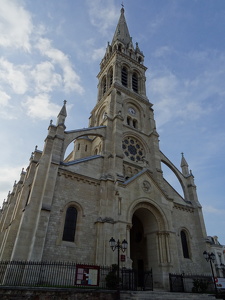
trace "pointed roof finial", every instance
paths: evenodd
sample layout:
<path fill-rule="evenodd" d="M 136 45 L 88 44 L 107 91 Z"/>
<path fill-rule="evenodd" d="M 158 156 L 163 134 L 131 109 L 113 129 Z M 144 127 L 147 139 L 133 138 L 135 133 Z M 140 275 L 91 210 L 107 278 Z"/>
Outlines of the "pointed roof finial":
<path fill-rule="evenodd" d="M 124 6 L 122 2 L 121 6 L 122 6 L 121 10 L 121 14 L 117 25 L 116 30 L 113 37 L 111 45 L 113 46 L 114 43 L 118 40 L 124 44 L 126 48 L 128 46 L 131 41 L 132 43 L 128 28 L 125 17 L 124 12 Z"/>
<path fill-rule="evenodd" d="M 58 118 L 60 114 L 61 115 L 62 115 L 66 117 L 67 116 L 66 107 L 67 100 L 64 100 L 63 102 L 63 106 L 60 112 L 59 113 Z"/>
<path fill-rule="evenodd" d="M 57 127 L 58 125 L 62 125 L 66 126 L 64 125 L 65 121 L 66 116 L 67 118 L 66 105 L 67 101 L 65 100 L 62 102 L 64 103 L 63 106 L 60 111 L 57 118 Z"/>
<path fill-rule="evenodd" d="M 184 154 L 182 151 L 181 156 L 182 154 L 181 163 L 180 167 L 181 165 L 183 175 L 188 176 L 189 176 L 189 171 L 188 164 L 185 158 L 184 159 Z"/>
<path fill-rule="evenodd" d="M 188 165 L 186 159 L 184 158 L 184 154 L 182 151 L 181 156 L 182 154 L 181 163 L 181 167 L 185 166 L 188 167 Z"/>

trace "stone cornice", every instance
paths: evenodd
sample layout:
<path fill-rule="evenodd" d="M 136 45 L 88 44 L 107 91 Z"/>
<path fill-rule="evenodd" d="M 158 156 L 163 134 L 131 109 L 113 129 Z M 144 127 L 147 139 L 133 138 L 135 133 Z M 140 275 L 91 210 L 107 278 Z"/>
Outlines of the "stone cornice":
<path fill-rule="evenodd" d="M 122 84 L 118 84 L 116 81 L 113 85 L 116 89 L 132 98 L 141 102 L 145 104 L 147 103 L 149 106 L 149 103 L 151 108 L 153 105 L 153 104 L 149 102 L 148 98 L 145 96 L 143 96 L 137 93 L 133 92 L 128 88 L 124 87 Z"/>
<path fill-rule="evenodd" d="M 185 205 L 178 204 L 174 204 L 173 208 L 184 211 L 192 213 L 194 212 L 194 208 L 193 207 L 189 207 Z"/>
<path fill-rule="evenodd" d="M 96 185 L 94 186 L 100 185 L 100 181 L 96 179 L 90 177 L 75 173 L 72 172 L 67 170 L 59 169 L 58 171 L 58 175 L 61 176 L 65 176 L 63 177 L 73 180 L 77 180 L 75 181 L 86 183 Z"/>

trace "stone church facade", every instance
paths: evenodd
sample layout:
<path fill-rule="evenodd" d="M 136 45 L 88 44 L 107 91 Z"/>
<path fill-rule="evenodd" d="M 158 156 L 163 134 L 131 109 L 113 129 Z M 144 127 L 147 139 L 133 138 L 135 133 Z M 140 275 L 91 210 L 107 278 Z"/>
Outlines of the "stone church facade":
<path fill-rule="evenodd" d="M 29 165 L 26 171 L 22 171 L 20 179 L 14 186 L 2 208 L 0 223 L 0 260 L 71 261 L 104 265 L 110 265 L 117 262 L 117 254 L 113 252 L 109 246 L 110 237 L 121 240 L 126 239 L 128 243 L 125 262 L 121 263 L 124 267 L 130 267 L 141 270 L 153 269 L 154 285 L 163 288 L 168 288 L 168 272 L 209 273 L 209 267 L 202 254 L 205 249 L 206 231 L 201 206 L 198 200 L 193 176 L 183 155 L 181 161 L 181 171 L 160 151 L 158 135 L 154 118 L 153 105 L 146 96 L 146 84 L 144 56 L 137 43 L 133 45 L 122 8 L 121 13 L 112 42 L 107 47 L 105 55 L 100 65 L 97 103 L 92 110 L 88 128 L 66 131 L 66 100 L 59 114 L 56 125 L 50 123 L 43 151 L 36 149 L 31 156 Z M 176 175 L 182 187 L 184 196 L 175 191 L 163 177 L 162 163 L 166 164 Z M 65 158 L 65 153 L 67 148 L 73 141 L 75 149 Z"/>

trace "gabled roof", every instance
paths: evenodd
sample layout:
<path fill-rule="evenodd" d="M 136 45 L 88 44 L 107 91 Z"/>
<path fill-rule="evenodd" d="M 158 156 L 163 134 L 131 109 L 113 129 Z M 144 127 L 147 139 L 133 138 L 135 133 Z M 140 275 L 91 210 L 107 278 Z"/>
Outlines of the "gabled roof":
<path fill-rule="evenodd" d="M 144 174 L 146 174 L 150 177 L 154 184 L 157 188 L 164 196 L 166 198 L 171 201 L 172 200 L 168 195 L 158 184 L 153 178 L 151 175 L 151 172 L 147 169 L 145 168 L 143 169 L 138 173 L 133 176 L 124 182 L 119 184 L 123 186 L 124 186 L 124 187 L 136 180 L 136 179 Z"/>

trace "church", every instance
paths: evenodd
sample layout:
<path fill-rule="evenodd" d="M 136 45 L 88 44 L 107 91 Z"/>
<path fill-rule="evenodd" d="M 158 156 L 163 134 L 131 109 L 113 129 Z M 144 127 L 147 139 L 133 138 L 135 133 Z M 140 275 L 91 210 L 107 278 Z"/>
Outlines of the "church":
<path fill-rule="evenodd" d="M 207 236 L 201 206 L 198 200 L 194 178 L 182 153 L 180 171 L 160 149 L 153 107 L 146 94 L 146 67 L 144 63 L 144 55 L 137 43 L 133 45 L 122 6 L 120 17 L 111 43 L 107 45 L 106 52 L 100 64 L 100 70 L 98 74 L 98 91 L 96 104 L 91 112 L 88 128 L 66 130 L 66 100 L 58 115 L 56 125 L 51 120 L 42 152 L 36 148 L 31 157 L 27 169 L 21 172 L 19 181 L 14 184 L 13 188 L 2 208 L 0 223 L 0 261 L 69 261 L 108 266 L 117 262 L 117 253 L 111 250 L 109 241 L 112 237 L 117 241 L 127 240 L 127 249 L 124 253 L 125 258 L 121 265 L 126 268 L 133 268 L 140 271 L 152 269 L 155 287 L 166 289 L 169 284 L 168 273 L 209 273 L 209 267 L 202 254 L 205 250 Z M 174 172 L 183 190 L 183 197 L 163 178 L 162 163 Z M 73 151 L 67 156 L 66 149 L 73 142 Z"/>

